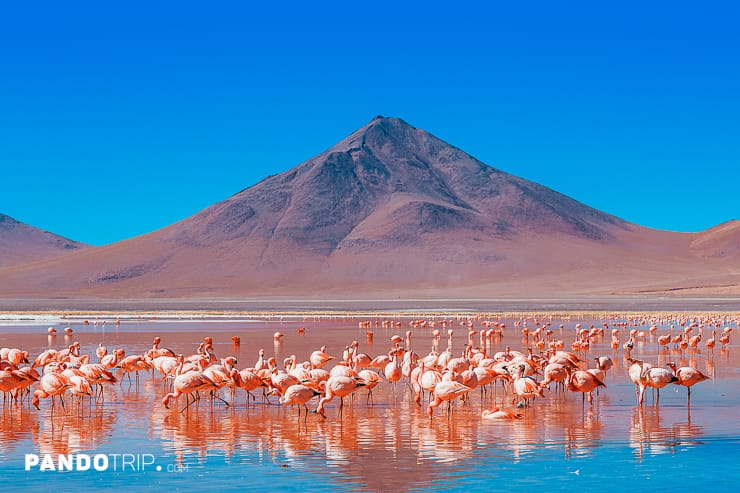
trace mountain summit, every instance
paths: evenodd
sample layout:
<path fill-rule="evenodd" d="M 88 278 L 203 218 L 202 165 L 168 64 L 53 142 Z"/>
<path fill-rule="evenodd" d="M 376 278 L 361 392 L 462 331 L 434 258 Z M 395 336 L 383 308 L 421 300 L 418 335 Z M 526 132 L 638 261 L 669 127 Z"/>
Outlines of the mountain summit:
<path fill-rule="evenodd" d="M 0 271 L 0 295 L 6 285 L 20 294 L 59 293 L 105 296 L 236 296 L 281 295 L 386 296 L 391 293 L 468 296 L 525 295 L 601 292 L 644 286 L 657 289 L 708 274 L 722 277 L 729 266 L 691 251 L 692 235 L 649 230 L 591 208 L 548 188 L 490 167 L 434 136 L 397 118 L 377 117 L 331 148 L 290 170 L 268 178 L 187 219 L 150 234 L 46 262 L 42 269 L 22 267 Z"/>
<path fill-rule="evenodd" d="M 387 247 L 421 240 L 420 236 L 461 228 L 496 237 L 504 238 L 530 231 L 565 234 L 596 240 L 609 239 L 613 228 L 628 228 L 624 221 L 586 206 L 550 189 L 492 168 L 428 133 L 415 128 L 398 118 L 376 117 L 369 123 L 330 149 L 289 171 L 269 178 L 210 208 L 192 219 L 200 228 L 188 228 L 190 239 L 212 243 L 243 237 L 261 237 L 280 242 L 295 242 L 320 255 L 328 255 L 339 249 L 381 242 Z M 383 232 L 375 229 L 383 223 Z"/>

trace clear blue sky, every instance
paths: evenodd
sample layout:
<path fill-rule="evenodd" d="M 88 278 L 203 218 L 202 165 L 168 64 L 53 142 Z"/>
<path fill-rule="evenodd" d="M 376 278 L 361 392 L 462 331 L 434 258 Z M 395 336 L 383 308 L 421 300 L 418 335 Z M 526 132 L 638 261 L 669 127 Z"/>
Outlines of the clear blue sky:
<path fill-rule="evenodd" d="M 680 231 L 697 231 L 740 216 L 740 11 L 737 3 L 655 2 L 396 2 L 177 2 L 56 2 L 4 6 L 0 16 L 0 211 L 24 222 L 91 244 L 103 244 L 150 232 L 184 218 L 271 175 L 288 169 L 329 147 L 378 114 L 401 117 L 499 169 L 543 184 L 597 208 L 645 226 Z"/>

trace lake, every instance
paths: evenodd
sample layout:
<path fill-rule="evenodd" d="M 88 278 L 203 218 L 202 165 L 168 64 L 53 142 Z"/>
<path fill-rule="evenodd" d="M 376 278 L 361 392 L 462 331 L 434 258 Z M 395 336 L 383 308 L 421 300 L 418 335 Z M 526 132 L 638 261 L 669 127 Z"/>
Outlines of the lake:
<path fill-rule="evenodd" d="M 326 419 L 314 413 L 299 421 L 297 408 L 281 406 L 275 396 L 266 404 L 259 395 L 247 405 L 246 394 L 239 389 L 234 399 L 225 388 L 220 394 L 231 406 L 204 398 L 183 412 L 184 395 L 168 410 L 160 403 L 166 392 L 159 377 L 142 372 L 139 384 L 126 381 L 107 388 L 104 403 L 78 405 L 66 396 L 66 412 L 42 398 L 40 412 L 26 403 L 4 402 L 0 448 L 0 480 L 19 483 L 27 491 L 47 491 L 57 487 L 87 492 L 100 489 L 198 491 L 488 491 L 536 488 L 551 491 L 591 490 L 680 491 L 701 487 L 727 492 L 736 487 L 740 474 L 737 458 L 740 451 L 740 369 L 737 344 L 707 350 L 703 340 L 695 350 L 659 349 L 657 335 L 680 332 L 680 318 L 707 320 L 709 315 L 641 314 L 512 314 L 466 315 L 429 312 L 399 315 L 356 314 L 166 315 L 123 316 L 118 326 L 114 316 L 88 316 L 89 325 L 83 325 L 83 317 L 7 320 L 0 322 L 0 347 L 17 347 L 30 351 L 32 359 L 46 348 L 63 349 L 75 340 L 94 362 L 97 345 L 125 349 L 127 355 L 145 353 L 158 335 L 162 346 L 187 355 L 194 353 L 204 336 L 212 336 L 217 357 L 236 356 L 239 368 L 254 366 L 260 348 L 281 363 L 294 353 L 300 362 L 322 346 L 337 358 L 354 339 L 368 355 L 388 354 L 391 336 L 412 330 L 411 349 L 423 357 L 433 348 L 432 323 L 443 332 L 437 351 L 447 347 L 447 330 L 453 328 L 452 349 L 459 356 L 468 340 L 468 320 L 479 331 L 483 320 L 506 324 L 503 334 L 486 348 L 490 355 L 507 347 L 525 352 L 533 339 L 524 339 L 520 330 L 549 322 L 555 339 L 563 339 L 569 351 L 577 325 L 610 325 L 605 336 L 592 338 L 586 357 L 610 355 L 615 363 L 591 406 L 577 394 L 548 391 L 529 408 L 516 408 L 501 386 L 483 393 L 476 388 L 466 403 L 456 402 L 449 414 L 443 405 L 435 410 L 432 421 L 414 401 L 405 379 L 396 384 L 381 383 L 369 403 L 365 388 L 346 400 L 340 419 L 337 398 L 326 407 Z M 642 407 L 637 406 L 634 387 L 626 374 L 623 347 L 612 350 L 610 328 L 626 322 L 620 335 L 622 343 L 630 329 L 645 331 L 654 323 L 658 331 L 635 343 L 632 356 L 662 367 L 671 360 L 681 366 L 692 365 L 712 378 L 693 387 L 690 409 L 684 387 L 670 385 L 662 390 L 658 406 L 649 390 Z M 92 461 L 88 471 L 41 471 L 36 465 L 26 471 L 27 456 L 57 458 L 59 454 Z M 523 414 L 521 420 L 481 420 L 481 411 L 496 406 Z M 737 317 L 718 314 L 713 321 L 732 329 L 732 337 L 737 337 Z M 95 471 L 95 465 L 96 455 L 107 459 L 106 471 Z M 374 337 L 370 342 L 359 322 L 369 322 Z M 426 327 L 409 325 L 414 320 L 427 320 Z M 285 335 L 278 344 L 272 337 L 277 330 Z M 57 336 L 46 335 L 50 326 L 57 328 Z M 232 335 L 242 338 L 238 347 L 231 342 Z M 70 337 L 63 333 L 64 326 L 75 330 Z M 704 340 L 712 329 L 704 327 Z M 315 410 L 316 398 L 308 406 Z"/>

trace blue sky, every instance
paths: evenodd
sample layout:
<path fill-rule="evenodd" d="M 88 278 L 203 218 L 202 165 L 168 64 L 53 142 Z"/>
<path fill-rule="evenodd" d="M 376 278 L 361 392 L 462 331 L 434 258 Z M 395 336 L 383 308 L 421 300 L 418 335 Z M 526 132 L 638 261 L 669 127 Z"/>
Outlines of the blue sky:
<path fill-rule="evenodd" d="M 740 62 L 739 7 L 731 3 L 646 2 L 605 5 L 601 2 L 454 2 L 374 2 L 266 3 L 120 2 L 4 6 L 0 16 L 0 113 L 1 213 L 83 242 L 103 244 L 150 232 L 186 217 L 253 184 L 266 176 L 289 169 L 332 145 L 377 115 L 397 116 L 446 140 L 494 167 L 543 184 L 597 208 L 645 226 L 676 231 L 698 231 L 740 216 Z"/>

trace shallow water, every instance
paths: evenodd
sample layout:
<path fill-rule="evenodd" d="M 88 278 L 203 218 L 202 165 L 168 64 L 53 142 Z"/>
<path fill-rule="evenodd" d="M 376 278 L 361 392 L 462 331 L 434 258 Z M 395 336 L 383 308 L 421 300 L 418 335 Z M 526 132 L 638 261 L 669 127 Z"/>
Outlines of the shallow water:
<path fill-rule="evenodd" d="M 556 491 L 598 487 L 610 491 L 679 491 L 709 484 L 714 491 L 728 491 L 737 484 L 740 427 L 736 418 L 740 403 L 739 348 L 734 344 L 708 352 L 703 343 L 694 352 L 660 351 L 655 336 L 669 332 L 672 320 L 660 320 L 658 333 L 636 344 L 633 356 L 658 365 L 670 361 L 699 368 L 713 379 L 693 386 L 690 410 L 686 403 L 686 388 L 669 385 L 661 392 L 659 405 L 655 405 L 649 392 L 642 407 L 637 407 L 634 390 L 624 368 L 623 350 L 612 351 L 609 336 L 593 339 L 587 356 L 611 355 L 615 363 L 592 407 L 576 394 L 551 391 L 529 408 L 516 410 L 525 416 L 519 421 L 490 422 L 480 418 L 481 411 L 495 406 L 516 409 L 501 387 L 482 395 L 476 388 L 467 404 L 457 403 L 449 414 L 440 406 L 431 420 L 414 402 L 406 384 L 381 384 L 374 392 L 370 404 L 362 388 L 353 400 L 347 398 L 340 419 L 337 399 L 327 406 L 327 419 L 314 414 L 298 419 L 297 409 L 263 403 L 260 398 L 247 406 L 245 392 L 239 391 L 234 402 L 226 390 L 221 394 L 232 406 L 202 400 L 183 413 L 184 396 L 168 410 L 160 404 L 165 392 L 159 379 L 143 373 L 138 385 L 127 382 L 106 389 L 105 403 L 78 407 L 67 397 L 66 415 L 43 399 L 40 412 L 26 404 L 4 404 L 0 445 L 0 479 L 20 482 L 28 491 L 47 491 L 50 485 L 72 485 L 79 491 L 120 488 L 151 489 L 236 491 L 294 489 L 301 491 L 480 491 L 536 487 Z M 205 334 L 213 337 L 217 356 L 236 355 L 240 368 L 253 366 L 260 347 L 279 361 L 295 353 L 300 361 L 324 344 L 337 357 L 352 340 L 360 340 L 360 350 L 373 356 L 389 351 L 389 336 L 407 331 L 411 318 L 397 318 L 402 328 L 374 328 L 374 341 L 369 344 L 357 322 L 374 318 L 349 316 L 331 319 L 297 318 L 190 320 L 123 320 L 120 326 L 84 325 L 78 320 L 54 324 L 60 334 L 50 339 L 46 333 L 51 321 L 4 322 L 0 327 L 0 346 L 24 348 L 34 357 L 49 346 L 60 350 L 74 340 L 81 342 L 83 354 L 93 354 L 98 344 L 125 348 L 127 356 L 148 350 L 155 335 L 162 337 L 162 346 L 190 355 Z M 25 454 L 104 454 L 112 461 L 130 453 L 136 462 L 153 460 L 155 464 L 109 465 L 108 471 L 24 471 Z M 620 322 L 615 318 L 593 320 L 569 317 L 551 320 L 557 338 L 572 342 L 575 323 Z M 520 351 L 528 345 L 510 318 L 503 338 L 488 347 L 490 354 L 509 346 Z M 411 348 L 423 356 L 432 346 L 431 328 L 414 328 Z M 467 340 L 467 329 L 456 320 L 453 350 L 458 356 Z M 271 335 L 278 330 L 285 334 L 281 344 L 275 344 Z M 738 334 L 735 320 L 722 320 L 733 329 L 733 339 Z M 64 336 L 61 329 L 69 325 L 75 329 L 73 336 Z M 242 345 L 234 347 L 229 338 L 239 334 Z M 297 335 L 297 327 L 306 327 L 305 335 Z M 439 352 L 448 344 L 443 337 Z"/>

